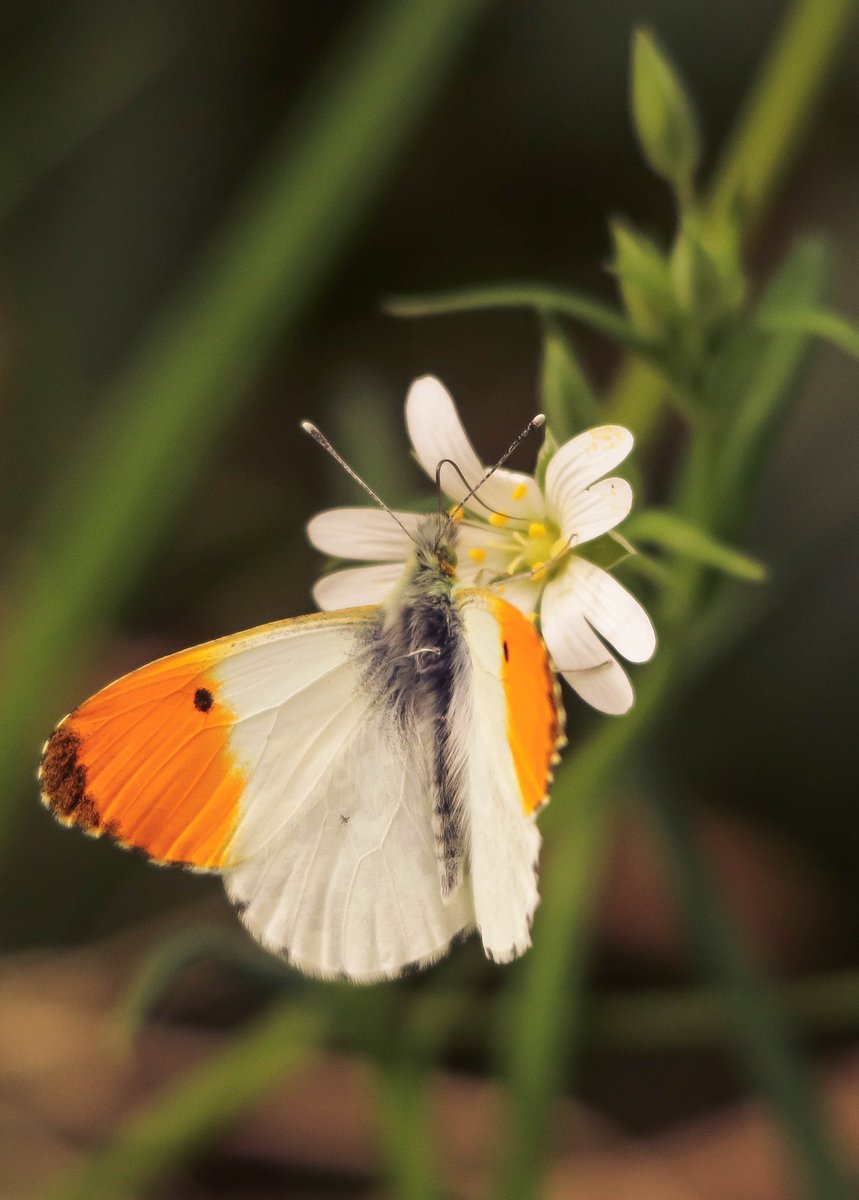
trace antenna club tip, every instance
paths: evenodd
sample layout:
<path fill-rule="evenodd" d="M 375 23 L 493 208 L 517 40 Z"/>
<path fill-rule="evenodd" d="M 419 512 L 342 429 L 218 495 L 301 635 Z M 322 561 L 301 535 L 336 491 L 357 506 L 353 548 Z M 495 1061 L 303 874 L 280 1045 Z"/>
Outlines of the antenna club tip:
<path fill-rule="evenodd" d="M 300 422 L 300 426 L 303 431 L 307 433 L 312 435 L 316 430 L 316 426 L 310 421 L 305 420 Z"/>
<path fill-rule="evenodd" d="M 532 419 L 531 425 L 538 428 L 544 425 L 546 421 L 546 417 L 545 414 L 539 413 Z"/>

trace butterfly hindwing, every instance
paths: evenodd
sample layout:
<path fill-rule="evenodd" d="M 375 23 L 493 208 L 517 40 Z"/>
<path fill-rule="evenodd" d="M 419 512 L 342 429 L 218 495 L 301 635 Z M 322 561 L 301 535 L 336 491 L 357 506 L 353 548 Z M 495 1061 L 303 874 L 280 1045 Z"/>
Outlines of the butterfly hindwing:
<path fill-rule="evenodd" d="M 458 934 L 474 925 L 470 891 L 462 887 L 455 896 L 442 901 L 436 845 L 431 822 L 431 800 L 424 769 L 382 711 L 372 713 L 318 783 L 300 818 L 269 841 L 258 853 L 225 874 L 226 887 L 247 927 L 267 949 L 283 956 L 307 973 L 326 977 L 343 976 L 359 983 L 393 977 L 441 957 Z"/>
<path fill-rule="evenodd" d="M 530 926 L 538 901 L 537 878 L 540 837 L 534 815 L 545 802 L 563 736 L 563 716 L 557 684 L 545 647 L 531 622 L 515 608 L 492 592 L 463 589 L 457 594 L 470 661 L 470 696 L 463 699 L 471 711 L 457 725 L 461 754 L 468 765 L 467 797 L 471 878 L 476 922 L 488 956 L 501 963 L 519 956 L 530 944 Z"/>

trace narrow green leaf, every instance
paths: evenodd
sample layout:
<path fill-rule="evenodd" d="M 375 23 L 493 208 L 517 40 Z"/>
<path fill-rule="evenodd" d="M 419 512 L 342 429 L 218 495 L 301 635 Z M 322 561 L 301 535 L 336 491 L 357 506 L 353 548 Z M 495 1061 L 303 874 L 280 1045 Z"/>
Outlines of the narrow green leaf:
<path fill-rule="evenodd" d="M 668 551 L 685 556 L 736 578 L 752 582 L 763 582 L 767 577 L 766 567 L 756 559 L 725 544 L 688 520 L 667 509 L 647 509 L 634 514 L 625 525 L 625 530 L 633 540 L 657 546 Z"/>
<path fill-rule="evenodd" d="M 691 102 L 668 56 L 650 31 L 640 28 L 633 34 L 631 99 L 634 123 L 643 152 L 652 169 L 670 183 L 683 202 L 691 198 L 693 179 L 700 156 L 700 142 L 697 119 Z"/>
<path fill-rule="evenodd" d="M 610 269 L 617 278 L 624 304 L 635 327 L 647 336 L 657 338 L 664 336 L 678 316 L 668 259 L 654 241 L 642 234 L 625 221 L 615 220 L 610 223 L 614 252 Z"/>
<path fill-rule="evenodd" d="M 685 803 L 660 783 L 655 785 L 652 807 L 675 880 L 691 939 L 702 965 L 721 990 L 738 1050 L 752 1084 L 766 1097 L 781 1127 L 786 1147 L 793 1154 L 807 1200 L 849 1200 L 856 1195 L 833 1143 L 815 1082 L 795 1044 L 794 1033 L 781 1006 L 773 999 L 769 988 L 753 964 L 740 935 L 716 889 L 709 866 L 696 840 Z"/>
<path fill-rule="evenodd" d="M 718 446 L 717 484 L 720 492 L 713 498 L 721 529 L 731 531 L 746 509 L 750 493 L 761 473 L 760 468 L 767 455 L 770 445 L 787 413 L 809 345 L 807 333 L 786 331 L 762 336 L 762 344 L 753 348 L 744 367 L 743 390 L 736 398 L 731 417 Z M 764 310 L 779 311 L 818 307 L 829 276 L 829 255 L 825 244 L 818 238 L 805 238 L 797 242 L 766 291 L 761 306 Z"/>
<path fill-rule="evenodd" d="M 642 354 L 653 354 L 656 349 L 655 343 L 635 330 L 627 318 L 608 306 L 571 290 L 537 284 L 511 283 L 484 286 L 426 295 L 392 297 L 384 305 L 385 311 L 398 317 L 421 317 L 502 308 L 530 308 L 542 316 L 562 316 L 574 319 L 606 335 L 623 346 Z"/>
<path fill-rule="evenodd" d="M 599 422 L 599 408 L 597 400 L 583 372 L 571 343 L 555 319 L 546 316 L 543 321 L 543 347 L 540 378 L 540 404 L 555 437 L 560 444 L 577 433 Z"/>
<path fill-rule="evenodd" d="M 823 309 L 810 307 L 805 309 L 783 310 L 764 309 L 758 314 L 757 323 L 764 331 L 778 333 L 783 332 L 805 334 L 818 336 L 859 359 L 859 327 L 840 314 Z"/>

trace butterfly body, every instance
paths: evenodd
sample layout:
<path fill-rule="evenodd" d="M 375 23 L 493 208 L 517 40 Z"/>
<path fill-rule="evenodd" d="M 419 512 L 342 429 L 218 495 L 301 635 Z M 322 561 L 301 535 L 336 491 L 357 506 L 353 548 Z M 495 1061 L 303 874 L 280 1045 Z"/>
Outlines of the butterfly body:
<path fill-rule="evenodd" d="M 536 876 L 539 836 L 533 816 L 544 801 L 562 735 L 562 711 L 544 647 L 529 620 L 492 592 L 464 588 L 456 581 L 456 526 L 443 514 L 419 525 L 413 559 L 386 604 L 282 621 L 161 659 L 110 685 L 63 720 L 45 746 L 40 773 L 44 800 L 61 820 L 138 848 L 154 859 L 219 872 L 243 921 L 262 945 L 311 974 L 366 982 L 395 976 L 435 960 L 460 935 L 477 927 L 489 957 L 506 962 L 530 945 L 529 926 L 538 900 Z"/>

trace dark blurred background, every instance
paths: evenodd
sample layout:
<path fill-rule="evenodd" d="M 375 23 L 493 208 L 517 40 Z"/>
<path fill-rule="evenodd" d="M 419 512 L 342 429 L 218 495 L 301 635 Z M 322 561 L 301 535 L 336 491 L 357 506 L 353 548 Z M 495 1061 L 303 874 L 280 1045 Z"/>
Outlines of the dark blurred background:
<path fill-rule="evenodd" d="M 569 285 L 612 299 L 606 218 L 621 213 L 667 240 L 672 226 L 671 197 L 639 157 L 627 109 L 629 41 L 635 24 L 653 26 L 697 99 L 711 162 L 784 11 L 775 0 L 502 1 L 490 7 L 435 103 L 290 344 L 273 356 L 123 608 L 109 642 L 68 687 L 63 711 L 122 671 L 181 646 L 311 608 L 310 587 L 321 563 L 302 536 L 305 519 L 329 503 L 362 502 L 352 486 L 299 432 L 299 418 L 314 419 L 389 502 L 402 503 L 426 495 L 426 484 L 410 461 L 401 416 L 405 390 L 414 376 L 431 371 L 447 383 L 484 458 L 497 454 L 538 405 L 539 330 L 526 313 L 486 314 L 404 321 L 382 313 L 384 296 L 520 277 Z M 296 1 L 51 3 L 41 1 L 0 12 L 0 142 L 11 181 L 35 139 L 71 116 L 52 109 L 52 85 L 81 61 L 106 74 L 118 95 L 113 110 L 13 204 L 0 236 L 0 569 L 28 553 L 28 520 L 71 445 L 87 438 L 96 404 L 153 316 L 185 279 L 286 111 L 300 112 L 300 98 L 356 4 Z M 859 409 L 857 364 L 828 350 L 815 354 L 750 521 L 747 548 L 772 566 L 773 581 L 740 645 L 702 683 L 685 709 L 660 736 L 685 790 L 706 811 L 720 868 L 767 957 L 786 969 L 854 963 L 859 851 L 855 668 L 859 661 Z M 206 895 L 215 911 L 227 908 L 217 882 L 165 871 L 59 829 L 39 805 L 35 786 L 1 882 L 0 935 L 7 950 L 84 943 Z M 859 314 L 859 153 L 859 48 L 853 40 L 751 256 L 761 280 L 800 229 L 826 230 L 836 257 L 835 303 Z M 602 966 L 607 978 L 648 978 L 677 969 L 674 925 L 643 835 L 630 818 L 604 904 Z M 574 342 L 597 385 L 610 379 L 617 357 L 603 341 L 575 330 Z M 671 459 L 665 447 L 641 467 L 659 496 Z M 592 719 L 570 698 L 573 733 Z"/>

